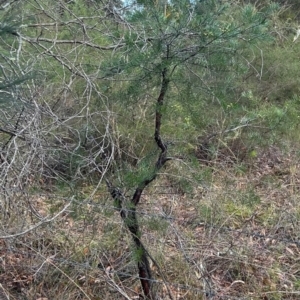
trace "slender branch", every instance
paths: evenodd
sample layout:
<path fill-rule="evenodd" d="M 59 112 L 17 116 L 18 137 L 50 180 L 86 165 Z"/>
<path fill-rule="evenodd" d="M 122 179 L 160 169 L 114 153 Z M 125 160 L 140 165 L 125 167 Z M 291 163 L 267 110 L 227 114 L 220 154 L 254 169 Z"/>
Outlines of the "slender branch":
<path fill-rule="evenodd" d="M 11 131 L 6 130 L 2 128 L 0 128 L 0 132 L 10 135 L 12 137 L 16 137 L 24 141 L 25 141 L 25 138 L 19 135 L 18 133 Z"/>
<path fill-rule="evenodd" d="M 5 239 L 14 238 L 25 234 L 35 229 L 44 224 L 52 222 L 54 220 L 60 215 L 64 212 L 65 212 L 67 208 L 71 205 L 72 201 L 71 201 L 61 210 L 55 215 L 51 218 L 47 219 L 44 219 L 33 226 L 22 232 L 10 235 L 0 236 L 0 239 Z"/>
<path fill-rule="evenodd" d="M 33 43 L 46 42 L 46 43 L 55 44 L 67 44 L 82 45 L 90 47 L 95 49 L 102 50 L 113 50 L 117 48 L 120 48 L 125 45 L 124 43 L 120 43 L 115 45 L 109 46 L 100 46 L 96 44 L 91 43 L 86 41 L 76 40 L 60 40 L 37 37 L 39 38 L 31 38 L 22 36 L 22 38 L 26 41 Z"/>
<path fill-rule="evenodd" d="M 139 257 L 138 264 L 139 276 L 143 291 L 146 297 L 152 299 L 151 292 L 151 279 L 152 281 L 151 271 L 147 255 L 148 252 L 146 250 L 140 239 L 139 227 L 136 214 L 136 205 L 127 209 L 124 203 L 126 199 L 123 193 L 117 188 L 113 187 L 111 183 L 106 179 L 106 183 L 110 193 L 115 202 L 116 206 L 120 213 L 121 217 L 126 225 L 130 232 L 135 245 L 135 247 L 138 252 Z"/>
<path fill-rule="evenodd" d="M 161 123 L 162 113 L 162 109 L 164 102 L 165 95 L 168 88 L 169 83 L 169 79 L 167 77 L 167 68 L 164 68 L 162 72 L 162 80 L 160 93 L 157 100 L 156 114 L 155 125 L 155 133 L 154 137 L 157 144 L 163 153 L 166 152 L 167 148 L 165 144 L 163 143 L 160 135 Z"/>
<path fill-rule="evenodd" d="M 138 266 L 139 272 L 139 276 L 144 294 L 147 299 L 153 299 L 151 288 L 152 278 L 148 257 L 148 253 L 140 239 L 140 235 L 139 226 L 136 213 L 136 208 L 139 202 L 144 189 L 157 177 L 158 172 L 164 165 L 171 158 L 167 157 L 167 146 L 163 141 L 161 137 L 161 128 L 162 110 L 166 93 L 169 85 L 169 80 L 167 74 L 168 69 L 166 67 L 162 70 L 161 77 L 162 75 L 161 87 L 157 102 L 155 118 L 155 129 L 154 138 L 158 147 L 159 147 L 161 151 L 155 164 L 153 172 L 139 183 L 130 201 L 126 208 L 126 198 L 122 192 L 117 188 L 113 187 L 111 183 L 107 180 L 106 181 L 107 186 L 110 193 L 115 202 L 116 206 L 120 213 L 122 219 L 129 230 L 139 255 Z"/>
<path fill-rule="evenodd" d="M 76 19 L 71 20 L 63 22 L 64 21 L 58 21 L 50 23 L 51 22 L 45 23 L 40 23 L 24 24 L 19 27 L 23 28 L 38 27 L 47 27 L 62 26 L 72 24 L 82 24 L 78 22 L 80 21 L 89 20 L 98 20 L 99 22 L 99 16 L 96 16 L 92 17 L 76 17 Z"/>

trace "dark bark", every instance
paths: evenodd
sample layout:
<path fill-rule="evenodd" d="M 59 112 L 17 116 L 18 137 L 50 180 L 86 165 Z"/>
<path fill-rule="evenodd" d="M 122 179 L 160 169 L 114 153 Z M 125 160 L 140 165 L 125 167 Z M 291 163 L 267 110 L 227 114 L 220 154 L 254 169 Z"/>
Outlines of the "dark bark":
<path fill-rule="evenodd" d="M 157 99 L 155 119 L 155 131 L 154 138 L 160 151 L 158 158 L 153 168 L 154 168 L 153 172 L 139 183 L 129 203 L 126 203 L 126 199 L 123 193 L 117 188 L 112 186 L 111 182 L 106 181 L 110 193 L 115 202 L 116 207 L 119 211 L 122 219 L 130 232 L 138 255 L 138 264 L 139 276 L 144 295 L 148 299 L 154 299 L 151 289 L 152 281 L 151 269 L 150 268 L 147 251 L 141 241 L 140 236 L 139 226 L 136 213 L 136 209 L 144 190 L 157 176 L 158 171 L 161 169 L 170 158 L 167 158 L 167 146 L 163 141 L 161 137 L 161 131 L 162 109 L 169 82 L 167 75 L 167 68 L 163 68 L 161 75 L 162 77 L 160 93 Z"/>
<path fill-rule="evenodd" d="M 109 189 L 111 195 L 115 201 L 115 205 L 120 212 L 121 217 L 131 234 L 134 244 L 136 250 L 138 255 L 138 263 L 139 276 L 144 295 L 145 295 L 146 299 L 153 299 L 151 292 L 151 284 L 152 278 L 151 271 L 146 250 L 140 239 L 139 225 L 136 214 L 136 206 L 139 201 L 142 191 L 138 187 L 135 193 L 130 202 L 132 207 L 126 207 L 126 201 L 125 197 L 118 188 L 114 188 L 108 180 L 107 185 Z"/>
<path fill-rule="evenodd" d="M 165 67 L 162 72 L 162 79 L 161 88 L 159 96 L 157 100 L 156 114 L 155 125 L 155 135 L 154 137 L 156 142 L 158 146 L 161 150 L 161 154 L 166 153 L 167 149 L 166 145 L 163 142 L 161 138 L 160 132 L 161 128 L 161 122 L 162 114 L 161 112 L 164 102 L 165 95 L 168 88 L 169 81 L 167 77 L 167 70 Z"/>

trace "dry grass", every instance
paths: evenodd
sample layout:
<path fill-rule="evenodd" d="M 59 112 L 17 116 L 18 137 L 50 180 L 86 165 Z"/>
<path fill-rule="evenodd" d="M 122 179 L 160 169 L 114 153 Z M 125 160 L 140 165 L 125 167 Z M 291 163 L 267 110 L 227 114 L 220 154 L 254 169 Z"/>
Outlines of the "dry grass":
<path fill-rule="evenodd" d="M 300 291 L 300 205 L 299 192 L 300 180 L 299 167 L 300 161 L 295 152 L 285 156 L 279 149 L 274 147 L 259 153 L 257 157 L 250 162 L 237 165 L 215 165 L 216 171 L 210 173 L 210 182 L 196 187 L 188 193 L 181 190 L 171 177 L 162 175 L 163 180 L 145 191 L 139 210 L 139 214 L 144 243 L 155 262 L 152 262 L 153 277 L 155 278 L 154 288 L 159 299 L 169 299 L 170 292 L 174 299 L 299 299 Z M 130 238 L 117 212 L 114 211 L 109 195 L 103 191 L 90 200 L 76 200 L 70 209 L 50 224 L 38 228 L 24 235 L 11 239 L 0 239 L 0 299 L 67 299 L 138 299 L 141 292 L 135 262 L 135 257 Z M 53 210 L 53 203 L 57 202 L 57 209 L 61 208 L 63 201 L 56 195 L 55 201 L 48 191 L 42 197 L 40 192 L 35 192 L 31 201 L 40 214 L 46 214 Z M 77 198 L 85 199 L 90 187 L 85 187 Z M 30 214 L 14 219 L 20 223 L 22 218 L 30 219 Z M 8 220 L 3 217 L 2 224 Z M 19 228 L 15 222 L 14 227 Z"/>

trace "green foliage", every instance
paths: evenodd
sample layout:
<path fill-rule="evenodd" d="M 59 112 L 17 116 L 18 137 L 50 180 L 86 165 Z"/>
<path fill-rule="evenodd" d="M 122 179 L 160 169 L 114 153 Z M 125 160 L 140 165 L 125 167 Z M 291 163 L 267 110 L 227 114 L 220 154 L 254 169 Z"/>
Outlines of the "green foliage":
<path fill-rule="evenodd" d="M 241 203 L 244 205 L 251 207 L 251 208 L 256 206 L 256 205 L 260 203 L 260 198 L 257 194 L 253 189 L 251 189 L 245 192 L 245 193 L 241 195 Z"/>
<path fill-rule="evenodd" d="M 166 221 L 160 218 L 156 217 L 153 217 L 148 220 L 145 220 L 145 224 L 144 225 L 150 230 L 159 232 L 163 235 L 165 234 L 167 229 L 169 225 Z"/>
<path fill-rule="evenodd" d="M 125 34 L 125 49 L 116 52 L 111 67 L 117 64 L 121 71 L 114 75 L 116 81 L 121 80 L 119 86 L 115 86 L 113 98 L 117 99 L 122 95 L 127 95 L 120 104 L 125 106 L 128 114 L 128 108 L 138 113 L 138 104 L 149 98 L 147 105 L 149 108 L 142 124 L 144 128 L 151 128 L 153 122 L 149 116 L 159 92 L 161 81 L 161 73 L 165 68 L 168 79 L 171 83 L 165 98 L 165 104 L 160 109 L 163 116 L 163 125 L 164 135 L 173 140 L 183 140 L 191 142 L 207 127 L 217 120 L 228 119 L 229 123 L 245 109 L 235 99 L 235 87 L 240 77 L 248 72 L 249 66 L 243 56 L 247 53 L 246 48 L 253 47 L 260 41 L 272 40 L 269 32 L 270 16 L 278 7 L 273 5 L 259 9 L 249 5 L 244 6 L 230 5 L 226 2 L 207 1 L 194 3 L 187 1 L 171 1 L 167 5 L 139 2 L 139 7 L 128 12 L 127 17 L 134 29 Z M 135 140 L 139 138 L 141 128 L 137 127 L 137 131 L 133 132 L 134 128 L 129 129 Z M 126 133 L 126 128 L 122 128 L 122 133 Z"/>
<path fill-rule="evenodd" d="M 142 258 L 142 257 L 144 254 L 144 249 L 140 248 L 138 249 L 133 249 L 132 253 L 133 259 L 133 260 L 137 262 L 141 262 Z"/>
<path fill-rule="evenodd" d="M 17 87 L 19 86 L 27 80 L 33 78 L 33 72 L 26 72 L 24 67 L 22 70 L 23 63 L 19 58 L 17 54 L 17 49 L 19 45 L 20 41 L 18 41 L 18 30 L 20 25 L 10 16 L 2 17 L 0 25 L 0 39 L 1 43 L 0 50 L 0 61 L 1 65 L 0 70 L 0 105 L 6 105 L 10 102 L 17 101 Z"/>
<path fill-rule="evenodd" d="M 261 164 L 261 148 L 273 144 L 286 146 L 286 151 L 293 152 L 299 142 L 300 97 L 298 69 L 299 40 L 293 41 L 296 27 L 297 11 L 291 7 L 279 15 L 278 6 L 268 1 L 181 1 L 138 1 L 129 8 L 118 1 L 69 1 L 31 0 L 17 2 L 5 11 L 1 11 L 0 36 L 0 98 L 3 115 L 9 111 L 16 117 L 25 102 L 31 110 L 39 112 L 33 122 L 33 130 L 27 126 L 31 121 L 31 116 L 23 115 L 20 129 L 26 141 L 14 135 L 17 126 L 12 118 L 0 122 L 13 131 L 5 139 L 1 137 L 2 147 L 9 140 L 18 142 L 16 149 L 7 147 L 15 160 L 1 159 L 1 168 L 17 160 L 18 164 L 9 177 L 13 187 L 24 162 L 33 161 L 24 170 L 29 173 L 27 182 L 32 183 L 32 174 L 41 179 L 46 168 L 51 182 L 51 200 L 41 210 L 41 218 L 28 209 L 28 203 L 36 204 L 29 197 L 21 211 L 30 213 L 28 224 L 21 220 L 21 229 L 30 228 L 35 217 L 38 223 L 45 218 L 44 211 L 55 215 L 72 196 L 76 204 L 53 222 L 53 228 L 63 225 L 57 256 L 95 265 L 102 254 L 106 257 L 104 289 L 118 276 L 117 269 L 125 261 L 122 255 L 127 249 L 122 240 L 124 230 L 119 221 L 120 203 L 104 202 L 107 196 L 106 185 L 99 186 L 107 175 L 127 196 L 121 206 L 131 212 L 140 210 L 130 201 L 134 192 L 150 178 L 156 178 L 160 189 L 164 189 L 163 194 L 175 193 L 172 197 L 155 194 L 157 186 L 148 188 L 156 195 L 142 207 L 143 213 L 138 218 L 142 231 L 138 232 L 139 239 L 148 228 L 154 238 L 153 248 L 159 245 L 158 240 L 168 241 L 160 244 L 164 252 L 159 262 L 166 266 L 167 282 L 174 266 L 174 281 L 184 284 L 194 276 L 195 268 L 185 263 L 174 245 L 179 242 L 183 254 L 195 261 L 201 256 L 205 270 L 212 280 L 231 282 L 229 292 L 239 285 L 250 286 L 249 290 L 265 279 L 263 273 L 272 270 L 283 278 L 286 274 L 265 262 L 257 275 L 254 269 L 267 257 L 259 257 L 262 252 L 239 255 L 249 244 L 249 249 L 267 249 L 268 240 L 257 238 L 249 240 L 250 228 L 274 232 L 289 223 L 292 214 L 296 221 L 300 211 L 293 201 L 297 200 L 297 178 L 287 178 L 289 173 L 296 174 L 297 164 L 289 167 L 284 175 L 278 175 L 275 167 Z M 166 155 L 171 160 L 159 171 L 156 164 L 160 152 L 153 138 L 157 113 L 162 116 L 161 138 L 168 146 Z M 99 285 L 99 271 L 88 279 L 87 272 L 78 265 L 66 268 L 67 273 L 86 290 Z M 187 299 L 203 298 L 202 275 L 197 269 L 195 286 L 201 290 L 198 295 L 189 297 L 186 291 L 181 295 Z M 207 139 L 208 162 L 200 162 L 195 153 Z M 152 216 L 164 205 L 173 207 L 168 213 L 172 221 Z M 130 212 L 123 222 L 128 227 L 138 225 Z M 135 261 L 140 262 L 144 252 L 143 248 L 132 250 Z M 162 94 L 164 79 L 169 83 L 161 104 L 157 105 L 158 97 Z M 284 204 L 286 213 L 281 219 L 276 210 L 282 210 Z M 240 231 L 236 234 L 234 228 L 247 229 L 247 237 Z M 284 256 L 281 251 L 278 265 L 284 266 Z M 46 261 L 34 276 L 38 280 Z M 278 261 L 267 251 L 269 261 Z M 238 160 L 239 152 L 244 152 L 244 160 Z M 13 98 L 15 106 L 5 105 Z M 292 279 L 295 289 L 299 286 L 298 281 Z M 293 8 L 298 7 L 297 1 L 291 1 Z M 28 298 L 37 299 L 43 292 Z M 52 256 L 48 248 L 43 255 Z M 278 284 L 278 277 L 273 275 L 273 281 Z M 87 257 L 89 250 L 96 257 Z M 37 161 L 41 156 L 43 162 L 40 166 Z M 277 289 L 266 284 L 265 289 Z M 206 248 L 214 243 L 215 249 Z"/>

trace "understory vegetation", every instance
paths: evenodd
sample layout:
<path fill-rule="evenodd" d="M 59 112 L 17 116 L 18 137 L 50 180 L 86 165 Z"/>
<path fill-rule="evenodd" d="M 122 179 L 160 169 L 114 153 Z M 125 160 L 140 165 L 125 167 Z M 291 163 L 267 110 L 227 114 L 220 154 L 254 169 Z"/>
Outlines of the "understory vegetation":
<path fill-rule="evenodd" d="M 180 0 L 164 1 L 72 0 L 7 0 L 0 3 L 0 299 L 68 300 L 81 299 L 212 299 L 262 299 L 266 300 L 300 299 L 300 135 L 300 78 L 299 74 L 300 32 L 300 4 L 295 0 L 278 1 Z"/>

